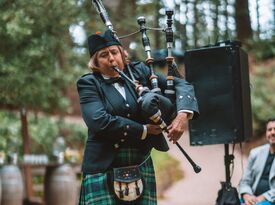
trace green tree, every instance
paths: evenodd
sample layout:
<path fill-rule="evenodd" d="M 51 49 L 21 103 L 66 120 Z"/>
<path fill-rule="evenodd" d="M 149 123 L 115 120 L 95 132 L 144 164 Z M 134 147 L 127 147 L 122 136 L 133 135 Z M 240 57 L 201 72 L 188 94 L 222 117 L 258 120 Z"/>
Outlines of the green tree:
<path fill-rule="evenodd" d="M 63 96 L 64 89 L 71 78 L 72 70 L 69 57 L 72 57 L 72 49 L 73 43 L 69 32 L 69 28 L 76 20 L 77 9 L 76 2 L 71 0 L 39 1 L 30 0 L 20 1 L 11 1 L 5 0 L 1 1 L 0 8 L 1 15 L 0 20 L 0 36 L 1 40 L 0 45 L 0 87 L 1 91 L 0 98 L 0 103 L 6 105 L 11 105 L 18 109 L 24 107 L 28 109 L 42 109 L 48 111 L 61 108 L 65 108 L 68 103 Z"/>
<path fill-rule="evenodd" d="M 73 78 L 74 71 L 72 66 L 75 56 L 73 52 L 73 43 L 72 38 L 69 32 L 69 27 L 80 20 L 76 18 L 79 8 L 76 1 L 69 0 L 41 1 L 27 0 L 23 1 L 11 1 L 5 0 L 0 2 L 0 10 L 1 14 L 0 21 L 0 36 L 1 40 L 0 45 L 0 91 L 0 104 L 6 106 L 10 106 L 21 111 L 22 127 L 22 133 L 28 137 L 27 122 L 27 110 L 64 111 L 69 104 L 68 100 L 64 97 L 65 90 L 69 83 Z"/>
<path fill-rule="evenodd" d="M 81 6 L 77 0 L 50 0 L 46 1 L 24 0 L 17 1 L 3 0 L 0 3 L 0 71 L 0 105 L 7 107 L 11 107 L 20 111 L 21 123 L 21 131 L 23 138 L 23 153 L 30 153 L 30 144 L 27 114 L 29 110 L 41 110 L 49 112 L 57 111 L 60 112 L 64 111 L 68 108 L 69 102 L 65 96 L 66 89 L 72 82 L 74 71 L 74 65 L 78 63 L 75 59 L 77 56 L 73 49 L 74 45 L 69 30 L 70 26 L 77 24 L 82 20 L 77 17 Z M 32 195 L 31 182 L 31 170 L 26 166 L 25 173 L 26 183 L 27 185 L 26 194 L 29 199 Z"/>

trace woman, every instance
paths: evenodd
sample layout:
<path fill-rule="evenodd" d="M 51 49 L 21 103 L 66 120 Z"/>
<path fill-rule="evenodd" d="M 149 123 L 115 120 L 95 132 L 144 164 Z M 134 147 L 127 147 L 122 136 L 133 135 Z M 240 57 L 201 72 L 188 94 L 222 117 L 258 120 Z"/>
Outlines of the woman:
<path fill-rule="evenodd" d="M 119 74 L 112 67 L 117 67 L 122 70 L 126 75 L 130 76 L 126 65 L 125 54 L 120 43 L 108 29 L 105 33 L 91 35 L 88 39 L 90 58 L 89 66 L 93 71 L 83 76 L 78 80 L 77 85 L 80 101 L 81 110 L 83 118 L 88 128 L 88 137 L 85 149 L 84 158 L 82 166 L 83 176 L 79 204 L 83 205 L 106 204 L 157 204 L 156 199 L 156 185 L 153 164 L 150 155 L 150 151 L 153 147 L 158 150 L 165 151 L 169 149 L 159 126 L 151 124 L 140 115 L 140 109 L 137 102 L 138 96 L 134 89 L 130 83 L 119 78 Z M 176 142 L 187 128 L 187 120 L 198 115 L 198 109 L 192 86 L 185 81 L 176 78 L 175 83 L 177 98 L 176 102 L 178 114 L 168 127 L 169 132 L 168 137 L 170 141 Z M 142 176 L 143 188 L 136 183 L 136 195 L 141 196 L 133 202 L 127 202 L 123 201 L 128 197 L 127 189 L 119 184 L 115 194 L 113 185 L 114 175 L 113 168 L 125 167 L 136 165 Z M 149 86 L 150 69 L 143 64 L 138 62 L 129 64 L 135 79 L 144 86 Z M 159 87 L 164 89 L 166 84 L 166 80 L 164 76 L 159 76 Z"/>

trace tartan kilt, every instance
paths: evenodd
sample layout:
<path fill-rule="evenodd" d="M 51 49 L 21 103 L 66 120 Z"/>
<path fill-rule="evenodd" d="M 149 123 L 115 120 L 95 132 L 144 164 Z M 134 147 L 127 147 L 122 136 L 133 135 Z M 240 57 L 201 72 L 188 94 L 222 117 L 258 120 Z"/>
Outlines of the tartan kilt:
<path fill-rule="evenodd" d="M 119 150 L 119 151 L 112 164 L 112 167 L 119 167 L 135 165 L 140 164 L 146 159 L 148 160 L 140 166 L 141 175 L 143 179 L 144 189 L 142 196 L 137 200 L 133 202 L 123 202 L 118 200 L 113 190 L 113 183 L 110 178 L 110 174 L 106 173 L 89 174 L 84 175 L 82 181 L 79 201 L 79 205 L 120 205 L 124 204 L 139 205 L 157 205 L 156 184 L 154 169 L 153 164 L 151 157 L 145 156 L 137 149 L 127 148 L 123 148 Z"/>

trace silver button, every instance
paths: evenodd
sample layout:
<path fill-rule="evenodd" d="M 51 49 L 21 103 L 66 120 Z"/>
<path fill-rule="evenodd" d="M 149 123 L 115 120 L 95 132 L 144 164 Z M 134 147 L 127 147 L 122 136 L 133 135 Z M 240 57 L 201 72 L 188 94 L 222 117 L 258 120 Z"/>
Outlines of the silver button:
<path fill-rule="evenodd" d="M 126 104 L 126 107 L 130 107 L 129 104 Z"/>
<path fill-rule="evenodd" d="M 179 99 L 182 99 L 183 97 L 184 96 L 179 96 Z"/>
<path fill-rule="evenodd" d="M 189 98 L 191 98 L 191 96 L 189 95 L 186 96 Z"/>
<path fill-rule="evenodd" d="M 131 127 L 128 125 L 126 125 L 126 128 L 129 129 Z"/>
<path fill-rule="evenodd" d="M 129 134 L 126 132 L 124 132 L 124 136 L 127 136 Z"/>
<path fill-rule="evenodd" d="M 119 148 L 119 144 L 117 143 L 115 144 L 114 145 L 114 146 L 116 149 Z"/>
<path fill-rule="evenodd" d="M 128 117 L 132 116 L 128 113 L 127 116 Z"/>
<path fill-rule="evenodd" d="M 122 142 L 123 142 L 126 140 L 124 139 L 119 140 Z"/>

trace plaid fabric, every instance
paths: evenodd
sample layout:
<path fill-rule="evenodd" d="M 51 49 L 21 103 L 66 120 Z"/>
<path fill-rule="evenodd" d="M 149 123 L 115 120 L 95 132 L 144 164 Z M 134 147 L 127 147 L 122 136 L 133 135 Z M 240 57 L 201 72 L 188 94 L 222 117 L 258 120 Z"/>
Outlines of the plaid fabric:
<path fill-rule="evenodd" d="M 144 190 L 142 195 L 137 201 L 130 203 L 122 202 L 117 199 L 113 191 L 112 182 L 110 182 L 110 176 L 106 173 L 99 173 L 90 175 L 90 174 L 85 175 L 82 181 L 79 203 L 79 205 L 121 205 L 125 204 L 138 205 L 157 205 L 156 188 L 156 183 L 154 170 L 153 163 L 150 156 L 140 167 L 140 169 L 143 179 L 144 186 Z M 138 149 L 120 149 L 111 167 L 118 167 L 134 165 L 142 163 L 147 157 L 139 153 Z"/>

